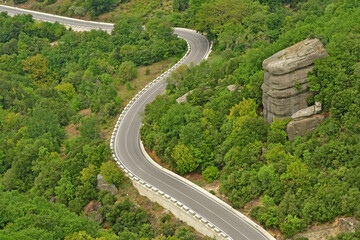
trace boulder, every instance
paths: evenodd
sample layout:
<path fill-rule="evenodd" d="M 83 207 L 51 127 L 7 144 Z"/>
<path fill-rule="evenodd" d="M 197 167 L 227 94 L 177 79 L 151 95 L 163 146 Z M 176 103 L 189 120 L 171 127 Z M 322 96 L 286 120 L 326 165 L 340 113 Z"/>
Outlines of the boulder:
<path fill-rule="evenodd" d="M 320 59 L 326 57 L 328 53 L 319 39 L 306 39 L 275 54 L 265 60 L 264 61 L 262 67 L 272 75 L 281 75 L 292 72 L 298 69 L 306 67 L 312 64 L 315 59 Z"/>
<path fill-rule="evenodd" d="M 298 111 L 291 116 L 291 118 L 295 120 L 300 119 L 302 119 L 316 114 L 320 112 L 322 108 L 321 103 L 319 102 L 315 102 L 315 105 L 313 105 L 309 107 L 302 109 Z"/>
<path fill-rule="evenodd" d="M 97 188 L 101 191 L 107 191 L 114 195 L 115 195 L 119 192 L 118 191 L 115 185 L 114 184 L 110 184 L 106 183 L 101 174 L 98 174 L 97 177 Z"/>
<path fill-rule="evenodd" d="M 232 85 L 228 85 L 227 88 L 230 92 L 234 92 L 236 89 L 238 92 L 242 92 L 241 91 L 243 87 L 241 86 L 238 87 L 237 85 L 233 84 Z"/>
<path fill-rule="evenodd" d="M 286 131 L 288 135 L 289 140 L 290 140 L 297 136 L 304 136 L 307 131 L 313 132 L 312 131 L 321 123 L 325 116 L 321 115 L 314 115 L 309 117 L 301 119 L 293 120 L 288 123 Z"/>
<path fill-rule="evenodd" d="M 176 99 L 176 101 L 178 104 L 182 103 L 186 103 L 187 101 L 187 96 L 194 91 L 192 90 L 186 93 L 182 96 Z"/>

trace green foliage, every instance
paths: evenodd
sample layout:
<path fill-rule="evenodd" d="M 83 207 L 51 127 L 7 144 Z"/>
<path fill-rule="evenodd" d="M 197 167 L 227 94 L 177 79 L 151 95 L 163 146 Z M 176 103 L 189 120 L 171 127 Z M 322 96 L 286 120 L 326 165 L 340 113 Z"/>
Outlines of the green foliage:
<path fill-rule="evenodd" d="M 63 239 L 68 235 L 81 231 L 82 231 L 88 235 L 95 237 L 98 231 L 98 226 L 93 222 L 87 218 L 78 216 L 74 213 L 70 212 L 64 205 L 56 203 L 51 203 L 47 200 L 41 197 L 30 198 L 29 196 L 20 193 L 16 191 L 2 193 L 0 196 L 0 203 L 2 215 L 0 222 L 1 229 L 0 231 L 0 235 L 7 239 L 29 239 L 33 238 L 44 239 Z"/>
<path fill-rule="evenodd" d="M 144 229 L 148 228 L 149 218 L 146 213 L 144 209 L 136 207 L 129 199 L 126 199 L 116 204 L 111 212 L 106 215 L 106 219 L 112 224 L 112 228 L 114 232 L 118 234 L 120 237 L 124 237 L 126 235 L 133 235 L 134 237 L 141 232 L 141 234 L 149 236 L 152 233 Z"/>
<path fill-rule="evenodd" d="M 179 144 L 175 146 L 171 156 L 174 160 L 176 165 L 176 171 L 180 173 L 181 174 L 185 174 L 189 172 L 193 172 L 198 166 L 198 160 L 193 156 L 188 148 L 183 144 L 179 143 Z"/>
<path fill-rule="evenodd" d="M 210 183 L 219 178 L 220 177 L 220 173 L 217 167 L 213 166 L 208 166 L 202 173 L 203 176 L 205 180 L 209 183 Z"/>
<path fill-rule="evenodd" d="M 360 73 L 358 61 L 360 56 L 358 23 L 360 4 L 356 1 L 262 1 L 258 2 L 242 0 L 216 1 L 203 1 L 189 1 L 189 7 L 182 13 L 174 13 L 169 19 L 173 24 L 193 26 L 198 30 L 206 32 L 208 38 L 214 41 L 213 52 L 209 60 L 195 67 L 179 69 L 168 81 L 167 95 L 158 99 L 146 109 L 141 136 L 146 146 L 153 150 L 165 162 L 172 163 L 175 149 L 181 144 L 197 160 L 199 165 L 194 171 L 202 172 L 205 178 L 209 166 L 220 169 L 220 190 L 227 195 L 234 208 L 240 208 L 256 197 L 263 196 L 263 205 L 251 210 L 251 215 L 266 227 L 278 227 L 288 239 L 311 224 L 328 222 L 341 215 L 358 216 L 359 208 L 355 203 L 359 197 L 358 190 L 360 185 L 356 178 L 359 167 L 359 150 L 360 117 L 359 92 Z M 261 110 L 263 75 L 262 64 L 263 60 L 275 53 L 308 37 L 317 37 L 322 41 L 329 54 L 326 58 L 314 61 L 314 68 L 308 75 L 309 88 L 316 94 L 309 102 L 320 101 L 323 107 L 323 113 L 327 118 L 312 134 L 288 142 L 285 130 L 289 119 L 275 120 L 269 127 L 262 119 Z M 186 104 L 178 104 L 172 101 L 188 92 Z M 199 117 L 190 122 L 187 117 L 192 110 L 200 112 Z M 228 91 L 226 87 L 235 84 L 235 92 Z M 338 237 L 351 240 L 353 235 Z"/>
<path fill-rule="evenodd" d="M 102 164 L 100 168 L 100 173 L 104 178 L 105 182 L 109 183 L 110 184 L 114 184 L 115 186 L 119 186 L 119 185 L 124 179 L 124 174 L 117 166 L 113 161 L 107 161 Z"/>
<path fill-rule="evenodd" d="M 130 81 L 137 77 L 137 72 L 136 67 L 134 63 L 129 61 L 125 61 L 120 65 L 118 70 L 119 76 L 124 81 Z"/>
<path fill-rule="evenodd" d="M 296 233 L 300 232 L 304 230 L 304 225 L 300 219 L 296 216 L 288 215 L 285 219 L 284 223 L 281 226 L 280 224 L 280 229 L 285 236 L 288 237 L 292 236 Z"/>
<path fill-rule="evenodd" d="M 109 11 L 113 6 L 116 2 L 113 0 L 86 0 L 84 4 L 85 8 L 90 12 L 90 16 L 93 17 L 97 16 L 101 14 Z"/>
<path fill-rule="evenodd" d="M 100 211 L 103 218 L 112 213 L 116 199 L 111 195 L 101 195 L 96 188 L 97 173 L 101 172 L 107 182 L 118 185 L 122 183 L 125 177 L 116 165 L 110 161 L 111 151 L 105 140 L 108 124 L 121 109 L 122 100 L 117 91 L 122 80 L 129 81 L 136 77 L 136 67 L 183 54 L 187 44 L 173 35 L 170 27 L 155 21 L 148 31 L 142 28 L 142 22 L 138 19 L 130 18 L 116 24 L 112 36 L 103 31 L 75 32 L 66 30 L 62 24 L 34 21 L 30 15 L 17 15 L 11 18 L 5 13 L 0 13 L 0 192 L 0 235 L 5 239 L 93 239 L 101 237 L 108 239 L 151 239 L 155 237 L 153 225 L 143 210 L 136 210 L 134 214 L 130 213 L 134 206 L 123 211 L 122 220 L 116 219 L 106 226 L 114 230 L 119 236 L 115 235 L 112 230 L 100 231 L 96 222 L 79 216 L 84 214 L 84 206 L 99 199 L 103 205 Z M 114 6 L 108 2 L 86 2 L 90 14 L 98 14 Z M 151 48 L 160 53 L 153 57 Z M 45 1 L 42 6 L 48 5 L 54 1 Z M 139 222 L 139 226 L 132 228 L 133 224 Z"/>

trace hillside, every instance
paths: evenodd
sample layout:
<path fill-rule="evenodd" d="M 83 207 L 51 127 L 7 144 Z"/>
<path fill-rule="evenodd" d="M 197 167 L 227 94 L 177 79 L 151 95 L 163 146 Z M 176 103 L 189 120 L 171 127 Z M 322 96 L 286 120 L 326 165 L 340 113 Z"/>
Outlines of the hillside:
<path fill-rule="evenodd" d="M 170 27 L 156 19 L 149 21 L 145 30 L 137 17 L 124 17 L 116 23 L 111 36 L 104 31 L 78 32 L 68 31 L 61 25 L 34 21 L 30 15 L 10 17 L 5 13 L 0 13 L 0 20 L 0 202 L 0 239 L 141 239 L 165 238 L 180 239 L 200 239 L 204 238 L 156 204 L 142 197 L 135 191 L 130 182 L 111 159 L 109 140 L 112 128 L 119 113 L 136 92 L 178 60 L 186 52 L 186 43 L 173 35 Z M 99 174 L 113 187 L 105 191 L 99 188 Z"/>
<path fill-rule="evenodd" d="M 75 17 L 113 22 L 118 21 L 116 30 L 111 36 L 99 31 L 84 33 L 74 33 L 57 24 L 39 23 L 26 16 L 11 18 L 2 13 L 0 20 L 0 105 L 0 191 L 1 215 L 14 216 L 5 218 L 0 223 L 0 236 L 17 239 L 30 229 L 32 234 L 48 239 L 59 238 L 76 239 L 81 237 L 108 239 L 201 239 L 196 234 L 150 203 L 137 207 L 140 200 L 120 171 L 112 164 L 106 139 L 119 111 L 145 80 L 137 78 L 136 69 L 142 65 L 140 72 L 156 76 L 154 63 L 173 57 L 160 68 L 164 69 L 184 53 L 186 45 L 172 36 L 170 26 L 190 27 L 204 33 L 215 44 L 209 60 L 197 66 L 179 68 L 168 80 L 167 91 L 146 108 L 141 131 L 142 141 L 151 154 L 164 165 L 176 172 L 203 185 L 211 186 L 211 192 L 231 203 L 233 207 L 247 213 L 279 239 L 318 239 L 317 234 L 310 238 L 307 229 L 323 228 L 329 239 L 346 240 L 360 238 L 360 192 L 360 2 L 355 0 L 234 0 L 112 1 L 104 0 L 66 1 L 16 1 L 18 6 Z M 308 74 L 309 89 L 317 95 L 307 100 L 310 106 L 316 101 L 322 104 L 322 115 L 325 119 L 315 131 L 289 141 L 285 130 L 288 118 L 268 124 L 263 118 L 262 85 L 264 81 L 263 61 L 275 53 L 307 38 L 320 40 L 330 55 L 314 62 L 314 69 Z M 114 174 L 107 179 L 118 186 L 121 193 L 115 198 L 96 189 L 96 174 L 110 172 Z M 101 215 L 105 219 L 100 226 L 82 217 L 85 205 L 93 201 L 102 202 Z M 73 228 L 62 224 L 67 231 L 49 232 L 58 222 L 44 226 L 41 219 L 55 219 L 59 212 L 64 212 L 62 222 L 71 217 L 80 223 Z M 345 220 L 354 224 L 349 232 L 336 234 L 326 230 L 329 226 Z M 176 99 L 188 93 L 185 103 L 178 104 Z M 31 211 L 39 212 L 39 218 L 34 220 Z M 14 213 L 16 206 L 29 203 Z M 8 203 L 9 198 L 16 199 L 13 205 Z M 56 199 L 55 207 L 47 204 Z M 147 22 L 146 31 L 140 26 Z M 155 217 L 160 211 L 162 217 Z"/>
<path fill-rule="evenodd" d="M 360 164 L 359 154 L 360 72 L 359 64 L 360 54 L 360 4 L 356 1 L 265 1 L 257 2 L 242 0 L 215 1 L 206 1 L 197 9 L 188 8 L 184 13 L 195 11 L 197 16 L 189 21 L 194 21 L 196 29 L 206 32 L 208 37 L 214 40 L 215 50 L 210 59 L 199 66 L 180 70 L 168 80 L 167 94 L 159 97 L 146 108 L 141 134 L 144 145 L 172 169 L 180 174 L 201 173 L 207 183 L 219 179 L 221 193 L 225 195 L 235 208 L 242 209 L 250 202 L 260 198 L 260 202 L 251 207 L 250 216 L 269 230 L 279 229 L 283 236 L 288 238 L 299 235 L 309 227 L 328 223 L 342 216 L 352 217 L 359 220 L 360 206 L 359 176 Z M 316 92 L 315 97 L 307 99 L 310 106 L 317 100 L 323 107 L 321 114 L 326 118 L 313 133 L 288 141 L 285 128 L 289 120 L 274 121 L 270 126 L 262 117 L 262 89 L 264 73 L 262 62 L 273 54 L 307 38 L 319 38 L 330 56 L 315 61 L 313 70 L 308 74 L 310 91 Z M 357 239 L 358 233 L 341 234 L 335 239 Z M 187 93 L 186 102 L 178 104 L 175 100 Z M 235 90 L 229 91 L 228 86 L 235 84 Z"/>

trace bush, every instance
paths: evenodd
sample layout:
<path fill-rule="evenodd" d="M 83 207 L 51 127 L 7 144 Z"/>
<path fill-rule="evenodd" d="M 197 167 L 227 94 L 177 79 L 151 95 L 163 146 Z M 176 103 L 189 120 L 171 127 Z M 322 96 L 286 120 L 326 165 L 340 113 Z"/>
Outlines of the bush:
<path fill-rule="evenodd" d="M 25 3 L 29 0 L 14 0 L 14 4 L 18 4 Z"/>
<path fill-rule="evenodd" d="M 124 177 L 124 175 L 122 171 L 117 167 L 115 163 L 111 161 L 106 161 L 108 162 L 103 163 L 100 168 L 100 173 L 108 184 L 112 183 L 116 186 L 120 186 L 118 185 L 123 181 Z"/>
<path fill-rule="evenodd" d="M 213 166 L 208 166 L 202 173 L 203 176 L 205 180 L 209 183 L 210 183 L 219 178 L 220 177 L 220 173 L 217 167 Z"/>

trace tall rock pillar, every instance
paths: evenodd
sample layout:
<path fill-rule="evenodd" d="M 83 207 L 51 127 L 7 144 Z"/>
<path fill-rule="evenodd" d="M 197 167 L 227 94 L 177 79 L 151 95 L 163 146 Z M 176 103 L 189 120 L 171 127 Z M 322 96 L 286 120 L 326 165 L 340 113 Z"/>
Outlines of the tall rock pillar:
<path fill-rule="evenodd" d="M 308 88 L 307 77 L 308 72 L 312 70 L 314 60 L 326 57 L 328 54 L 319 39 L 306 39 L 273 55 L 265 60 L 262 65 L 265 70 L 264 79 L 264 84 L 262 85 L 263 95 L 264 117 L 270 124 L 276 116 L 277 119 L 288 118 L 298 111 L 307 107 L 307 97 L 313 94 Z"/>

